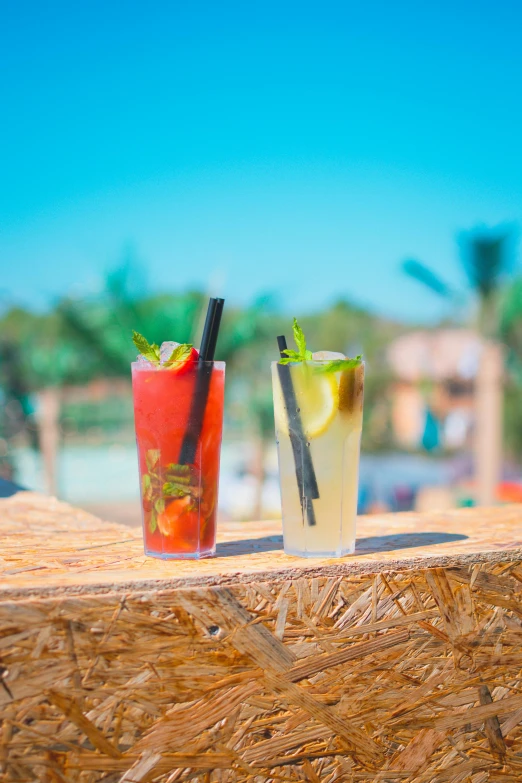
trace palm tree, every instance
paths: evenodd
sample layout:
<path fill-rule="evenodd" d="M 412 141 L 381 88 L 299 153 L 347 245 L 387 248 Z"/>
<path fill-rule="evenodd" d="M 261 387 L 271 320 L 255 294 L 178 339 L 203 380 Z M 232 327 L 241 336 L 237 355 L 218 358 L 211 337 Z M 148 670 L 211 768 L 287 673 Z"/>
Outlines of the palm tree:
<path fill-rule="evenodd" d="M 468 280 L 475 306 L 475 325 L 483 340 L 483 348 L 476 380 L 475 394 L 476 402 L 475 439 L 475 469 L 477 481 L 477 499 L 481 505 L 490 505 L 495 501 L 496 487 L 501 475 L 502 450 L 503 359 L 501 346 L 498 340 L 500 329 L 500 299 L 506 278 L 513 269 L 515 233 L 512 226 L 502 225 L 495 228 L 478 227 L 460 234 L 457 239 L 460 259 Z M 419 261 L 409 260 L 403 264 L 404 271 L 438 295 L 452 302 L 460 309 L 465 299 L 461 293 L 455 291 L 434 271 Z"/>

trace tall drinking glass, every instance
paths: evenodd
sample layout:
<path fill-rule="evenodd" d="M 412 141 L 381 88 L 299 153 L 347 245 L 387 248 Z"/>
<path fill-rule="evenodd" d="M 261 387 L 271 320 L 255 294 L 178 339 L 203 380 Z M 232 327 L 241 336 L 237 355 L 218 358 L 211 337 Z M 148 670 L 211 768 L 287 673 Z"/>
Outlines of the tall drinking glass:
<path fill-rule="evenodd" d="M 284 551 L 288 554 L 304 557 L 340 557 L 353 552 L 355 547 L 360 442 L 362 427 L 364 379 L 364 364 L 339 372 L 328 371 L 328 362 L 309 361 L 284 365 L 273 361 L 272 373 L 275 421 L 283 518 Z"/>
<path fill-rule="evenodd" d="M 145 554 L 164 559 L 209 557 L 215 553 L 219 469 L 223 419 L 225 362 L 200 362 L 189 367 L 176 363 L 168 367 L 156 366 L 138 361 L 132 364 L 132 376 L 135 422 L 140 478 Z"/>

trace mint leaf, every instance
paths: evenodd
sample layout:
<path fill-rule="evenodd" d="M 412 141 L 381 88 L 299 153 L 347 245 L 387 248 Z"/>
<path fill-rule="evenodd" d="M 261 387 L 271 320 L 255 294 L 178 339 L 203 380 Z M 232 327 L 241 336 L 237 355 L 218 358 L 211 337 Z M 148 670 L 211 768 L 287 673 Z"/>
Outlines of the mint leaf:
<path fill-rule="evenodd" d="M 157 464 L 160 458 L 160 450 L 156 449 L 149 449 L 146 454 L 146 465 L 151 472 Z"/>
<path fill-rule="evenodd" d="M 165 474 L 165 481 L 174 484 L 184 485 L 188 486 L 198 482 L 197 472 L 193 466 L 189 465 L 179 465 L 172 463 L 167 466 Z"/>
<path fill-rule="evenodd" d="M 291 349 L 286 349 L 282 352 L 288 357 L 292 360 L 295 361 L 301 361 L 302 359 L 301 354 Z"/>
<path fill-rule="evenodd" d="M 157 513 L 163 513 L 165 510 L 165 502 L 163 498 L 157 498 L 154 504 L 154 508 Z"/>
<path fill-rule="evenodd" d="M 148 500 L 152 500 L 152 485 L 151 478 L 149 474 L 143 474 L 142 479 L 142 493 L 144 498 Z"/>
<path fill-rule="evenodd" d="M 358 355 L 357 357 L 344 359 L 334 360 L 314 367 L 314 370 L 319 373 L 330 373 L 341 372 L 358 367 L 362 362 L 362 355 Z"/>
<path fill-rule="evenodd" d="M 186 485 L 189 486 L 192 480 L 190 476 L 181 476 L 175 473 L 167 473 L 166 476 L 167 481 L 176 484 Z"/>
<path fill-rule="evenodd" d="M 306 353 L 306 339 L 302 329 L 299 325 L 295 317 L 294 316 L 293 325 L 293 333 L 295 342 L 300 356 L 304 357 Z"/>
<path fill-rule="evenodd" d="M 142 356 L 152 363 L 159 363 L 160 359 L 160 350 L 158 345 L 154 344 L 149 344 L 145 337 L 134 330 L 132 338 L 135 346 Z"/>
<path fill-rule="evenodd" d="M 191 494 L 191 490 L 187 487 L 171 482 L 165 482 L 163 485 L 163 495 L 166 497 L 183 497 Z"/>
<path fill-rule="evenodd" d="M 163 367 L 168 367 L 175 363 L 180 362 L 184 362 L 190 357 L 192 349 L 192 344 L 179 344 L 173 351 L 171 355 L 168 360 L 163 363 Z"/>
<path fill-rule="evenodd" d="M 167 466 L 167 470 L 168 470 L 177 474 L 186 475 L 193 473 L 193 466 L 189 465 L 183 465 L 171 463 Z"/>
<path fill-rule="evenodd" d="M 294 317 L 293 324 L 293 334 L 297 349 L 297 351 L 290 349 L 284 349 L 282 353 L 286 355 L 278 361 L 281 365 L 286 365 L 293 362 L 304 362 L 312 360 L 312 352 L 306 348 L 306 339 L 303 331 Z"/>
<path fill-rule="evenodd" d="M 150 532 L 154 533 L 157 527 L 157 515 L 155 509 L 151 512 L 149 524 Z"/>

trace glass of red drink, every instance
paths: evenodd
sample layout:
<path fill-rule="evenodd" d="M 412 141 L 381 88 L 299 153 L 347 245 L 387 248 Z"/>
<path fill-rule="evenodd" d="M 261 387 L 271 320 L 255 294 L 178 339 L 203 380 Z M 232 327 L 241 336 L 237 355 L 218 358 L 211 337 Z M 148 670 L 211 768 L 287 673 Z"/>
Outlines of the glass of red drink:
<path fill-rule="evenodd" d="M 132 376 L 135 422 L 141 489 L 145 554 L 164 559 L 209 557 L 215 553 L 219 469 L 223 419 L 225 362 L 200 361 L 195 363 L 175 362 L 168 367 L 140 362 L 132 363 Z M 204 375 L 205 396 L 201 401 L 204 407 L 198 413 L 193 404 Z M 185 456 L 187 434 L 193 432 L 193 443 L 188 461 Z M 195 417 L 200 419 L 195 427 Z"/>

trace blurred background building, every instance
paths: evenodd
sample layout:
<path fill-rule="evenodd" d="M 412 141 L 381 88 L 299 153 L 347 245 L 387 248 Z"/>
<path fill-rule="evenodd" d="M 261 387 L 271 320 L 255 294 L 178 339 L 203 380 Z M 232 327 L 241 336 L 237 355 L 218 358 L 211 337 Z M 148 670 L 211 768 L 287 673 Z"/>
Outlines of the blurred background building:
<path fill-rule="evenodd" d="M 511 3 L 443 2 L 432 8 L 408 2 L 333 3 L 326 7 L 269 3 L 260 9 L 237 3 L 153 4 L 145 9 L 115 1 L 84 6 L 7 3 L 0 38 L 0 60 L 3 64 L 0 190 L 0 474 L 32 489 L 49 492 L 113 519 L 135 523 L 140 519 L 129 366 L 134 356 L 132 328 L 155 340 L 199 341 L 208 294 L 227 298 L 217 357 L 227 361 L 226 417 L 220 504 L 222 517 L 248 520 L 280 513 L 269 366 L 276 355 L 275 335 L 290 331 L 291 316 L 299 317 L 312 348 L 365 354 L 367 375 L 359 505 L 362 512 L 522 501 L 522 269 L 519 252 L 519 226 L 522 215 L 521 103 L 517 100 L 522 74 L 518 34 L 522 10 Z"/>

